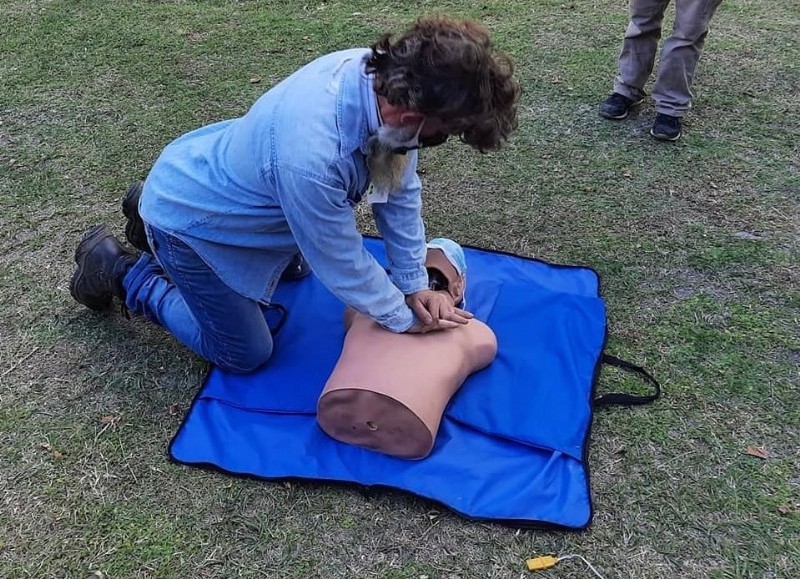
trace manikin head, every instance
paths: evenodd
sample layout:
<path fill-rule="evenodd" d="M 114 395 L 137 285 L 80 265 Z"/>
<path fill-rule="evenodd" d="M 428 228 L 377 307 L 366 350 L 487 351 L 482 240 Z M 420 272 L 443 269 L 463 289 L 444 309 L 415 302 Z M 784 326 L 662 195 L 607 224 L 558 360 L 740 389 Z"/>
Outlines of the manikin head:
<path fill-rule="evenodd" d="M 466 309 L 466 261 L 463 249 L 460 245 L 450 239 L 442 238 L 436 238 L 428 241 L 425 265 L 429 279 L 428 288 L 434 291 L 440 292 L 450 299 L 455 307 Z M 349 330 L 356 312 L 353 308 L 346 308 L 344 317 L 345 329 Z"/>
<path fill-rule="evenodd" d="M 456 136 L 462 141 L 482 152 L 499 149 L 517 126 L 516 115 L 519 87 L 513 76 L 513 64 L 507 56 L 493 49 L 489 33 L 479 24 L 470 20 L 459 21 L 443 18 L 422 18 L 401 36 L 384 35 L 372 47 L 372 54 L 367 63 L 367 71 L 375 74 L 374 88 L 378 96 L 381 127 L 368 141 L 368 162 L 373 182 L 377 188 L 392 191 L 397 189 L 409 160 L 406 153 L 410 150 L 442 144 L 451 136 Z"/>
<path fill-rule="evenodd" d="M 425 266 L 428 272 L 429 284 L 429 289 L 443 292 L 451 298 L 454 306 L 465 309 L 466 305 L 465 295 L 466 287 L 466 262 L 464 252 L 460 245 L 450 239 L 442 238 L 436 238 L 428 242 Z"/>

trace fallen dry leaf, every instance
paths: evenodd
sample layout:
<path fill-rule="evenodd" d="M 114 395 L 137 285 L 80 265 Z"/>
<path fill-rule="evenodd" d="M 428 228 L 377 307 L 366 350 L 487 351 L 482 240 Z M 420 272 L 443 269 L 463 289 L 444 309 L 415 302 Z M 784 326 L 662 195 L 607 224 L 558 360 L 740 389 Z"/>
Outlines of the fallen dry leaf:
<path fill-rule="evenodd" d="M 101 416 L 100 422 L 105 425 L 106 424 L 113 424 L 117 423 L 120 419 L 122 417 L 118 416 L 112 415 L 107 415 L 102 417 Z"/>
<path fill-rule="evenodd" d="M 785 503 L 778 506 L 777 509 L 782 515 L 788 515 L 800 512 L 800 504 L 794 505 L 789 503 Z"/>
<path fill-rule="evenodd" d="M 259 77 L 252 77 L 248 80 L 251 84 L 255 84 L 260 83 L 262 79 Z"/>
<path fill-rule="evenodd" d="M 170 404 L 168 408 L 168 411 L 169 415 L 173 416 L 177 415 L 180 411 L 180 406 L 177 404 Z"/>
<path fill-rule="evenodd" d="M 763 460 L 768 459 L 768 452 L 762 447 L 747 446 L 749 447 L 745 450 L 745 454 L 759 458 Z"/>
<path fill-rule="evenodd" d="M 51 445 L 48 443 L 42 443 L 41 445 L 40 443 L 40 448 L 47 451 L 51 451 L 53 450 Z"/>
<path fill-rule="evenodd" d="M 64 458 L 64 454 L 56 450 L 54 452 L 53 450 L 52 456 L 54 460 L 60 460 Z"/>

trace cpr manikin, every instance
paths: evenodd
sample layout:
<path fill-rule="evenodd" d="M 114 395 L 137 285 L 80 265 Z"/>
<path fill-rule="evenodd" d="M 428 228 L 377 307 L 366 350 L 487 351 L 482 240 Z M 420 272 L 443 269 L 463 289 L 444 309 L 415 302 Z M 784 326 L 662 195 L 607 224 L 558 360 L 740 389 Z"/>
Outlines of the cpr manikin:
<path fill-rule="evenodd" d="M 455 328 L 423 334 L 398 334 L 387 331 L 366 316 L 349 308 L 345 313 L 346 335 L 342 353 L 318 401 L 317 417 L 320 427 L 334 439 L 398 457 L 410 459 L 424 458 L 431 452 L 445 407 L 467 377 L 491 363 L 497 352 L 496 336 L 488 326 L 476 319 Z M 426 263 L 432 290 L 446 292 L 456 306 L 464 307 L 465 269 L 463 250 L 451 240 L 437 239 L 428 244 Z"/>

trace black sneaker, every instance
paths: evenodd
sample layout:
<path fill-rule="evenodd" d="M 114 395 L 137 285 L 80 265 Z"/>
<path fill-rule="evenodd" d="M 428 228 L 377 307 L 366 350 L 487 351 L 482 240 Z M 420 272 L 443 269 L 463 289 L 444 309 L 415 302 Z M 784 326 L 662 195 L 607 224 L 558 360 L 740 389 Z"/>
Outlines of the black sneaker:
<path fill-rule="evenodd" d="M 308 263 L 300 253 L 297 253 L 282 273 L 280 279 L 284 281 L 295 281 L 304 278 L 310 274 L 311 270 Z"/>
<path fill-rule="evenodd" d="M 122 211 L 126 219 L 125 234 L 127 240 L 133 247 L 145 252 L 152 253 L 148 243 L 144 226 L 138 210 L 139 200 L 143 189 L 144 181 L 139 180 L 130 185 L 127 192 L 122 201 Z"/>
<path fill-rule="evenodd" d="M 643 99 L 634 100 L 618 93 L 614 93 L 599 105 L 599 114 L 605 118 L 615 120 L 620 120 L 627 117 L 631 108 L 641 103 Z"/>
<path fill-rule="evenodd" d="M 672 141 L 676 141 L 682 136 L 681 118 L 659 113 L 658 112 L 650 132 L 653 137 L 659 140 Z"/>
<path fill-rule="evenodd" d="M 76 301 L 93 310 L 103 310 L 109 308 L 114 296 L 124 302 L 125 292 L 122 282 L 128 271 L 137 261 L 137 255 L 122 245 L 111 233 L 105 225 L 98 225 L 86 232 L 76 250 L 75 257 L 77 268 L 70 281 L 70 293 Z"/>

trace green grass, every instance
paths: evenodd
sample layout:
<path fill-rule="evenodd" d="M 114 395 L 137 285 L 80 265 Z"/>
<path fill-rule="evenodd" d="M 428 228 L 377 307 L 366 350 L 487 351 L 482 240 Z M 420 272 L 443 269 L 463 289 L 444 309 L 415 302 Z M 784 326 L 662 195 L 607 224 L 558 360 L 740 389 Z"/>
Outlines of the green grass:
<path fill-rule="evenodd" d="M 800 207 L 800 43 L 796 34 L 800 11 L 793 0 L 726 0 L 719 9 L 698 70 L 685 138 L 675 144 L 655 143 L 647 134 L 654 109 L 649 102 L 624 123 L 603 122 L 595 108 L 610 88 L 626 18 L 626 3 L 512 0 L 375 2 L 335 0 L 311 2 L 7 0 L 0 11 L 0 192 L 0 576 L 12 578 L 235 577 L 515 578 L 525 575 L 525 558 L 544 553 L 580 553 L 609 577 L 791 578 L 800 576 Z M 370 43 L 384 30 L 401 28 L 419 14 L 434 12 L 480 18 L 515 60 L 523 91 L 519 132 L 501 153 L 481 156 L 453 143 L 421 155 L 428 234 L 559 262 L 591 265 L 601 273 L 609 317 L 609 351 L 648 367 L 664 384 L 665 398 L 645 408 L 600 410 L 595 418 L 590 456 L 596 520 L 587 533 L 525 532 L 465 520 L 417 498 L 392 490 L 365 495 L 351 487 L 241 480 L 171 464 L 165 450 L 203 377 L 206 365 L 146 321 L 91 313 L 72 302 L 68 290 L 75 244 L 89 224 L 106 222 L 122 233 L 119 200 L 128 182 L 144 174 L 167 141 L 201 124 L 242 114 L 264 90 L 321 52 Z M 600 391 L 640 388 L 636 379 L 610 370 L 602 374 Z M 589 577 L 582 563 L 571 559 L 541 577 Z M 766 461 L 744 454 L 749 445 L 767 449 Z M 360 212 L 365 233 L 375 229 Z"/>

